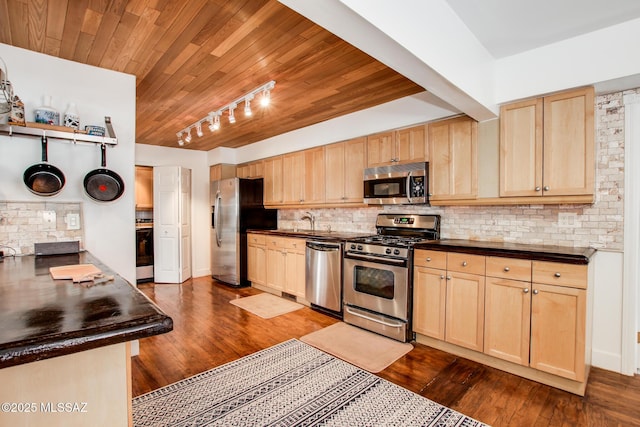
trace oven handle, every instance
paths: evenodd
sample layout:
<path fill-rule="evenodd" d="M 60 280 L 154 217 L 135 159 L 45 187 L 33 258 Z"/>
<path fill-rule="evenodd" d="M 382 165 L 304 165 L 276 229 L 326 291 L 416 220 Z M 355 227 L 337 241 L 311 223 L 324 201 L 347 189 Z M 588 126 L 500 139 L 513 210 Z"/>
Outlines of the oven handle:
<path fill-rule="evenodd" d="M 403 267 L 407 267 L 407 261 L 401 259 L 385 258 L 372 256 L 360 254 L 355 254 L 351 253 L 349 254 L 345 254 L 344 258 L 357 260 L 364 261 L 368 261 L 377 263 L 390 265 Z"/>
<path fill-rule="evenodd" d="M 361 318 L 377 323 L 387 326 L 396 328 L 400 328 L 404 326 L 405 325 L 401 322 L 394 323 L 381 320 L 367 316 L 358 311 L 356 311 L 352 310 L 349 306 L 346 306 L 346 310 L 348 313 Z"/>

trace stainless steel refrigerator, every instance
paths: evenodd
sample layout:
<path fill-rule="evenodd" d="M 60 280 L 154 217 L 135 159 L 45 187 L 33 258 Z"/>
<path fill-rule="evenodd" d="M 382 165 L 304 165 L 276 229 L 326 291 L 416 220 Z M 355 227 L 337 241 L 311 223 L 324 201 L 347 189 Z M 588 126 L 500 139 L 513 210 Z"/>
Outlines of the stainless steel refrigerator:
<path fill-rule="evenodd" d="M 258 229 L 277 229 L 277 210 L 265 209 L 263 205 L 263 179 L 250 179 L 230 178 L 211 182 L 211 247 L 211 269 L 213 278 L 233 286 L 246 286 L 251 284 L 247 279 L 247 230 Z"/>

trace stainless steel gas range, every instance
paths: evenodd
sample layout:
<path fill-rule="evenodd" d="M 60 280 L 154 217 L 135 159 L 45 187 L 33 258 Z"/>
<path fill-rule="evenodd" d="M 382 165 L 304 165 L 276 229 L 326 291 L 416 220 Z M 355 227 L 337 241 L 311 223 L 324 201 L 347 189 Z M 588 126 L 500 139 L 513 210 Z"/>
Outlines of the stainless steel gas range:
<path fill-rule="evenodd" d="M 403 342 L 411 340 L 411 314 L 413 246 L 419 242 L 439 239 L 440 231 L 440 215 L 399 214 L 379 214 L 376 221 L 377 235 L 349 240 L 345 243 L 343 269 L 344 303 L 344 321 L 351 324 Z"/>

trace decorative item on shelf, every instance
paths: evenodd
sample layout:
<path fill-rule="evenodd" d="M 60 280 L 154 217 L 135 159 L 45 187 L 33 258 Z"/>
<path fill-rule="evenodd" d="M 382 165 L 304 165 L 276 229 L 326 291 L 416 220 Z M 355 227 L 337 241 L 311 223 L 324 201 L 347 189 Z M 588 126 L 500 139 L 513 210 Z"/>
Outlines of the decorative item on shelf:
<path fill-rule="evenodd" d="M 101 136 L 105 136 L 105 128 L 101 126 L 93 125 L 89 125 L 85 126 L 85 131 L 86 131 L 88 135 Z"/>
<path fill-rule="evenodd" d="M 35 123 L 41 123 L 48 124 L 57 126 L 60 125 L 60 116 L 59 112 L 51 107 L 51 96 L 44 96 L 44 105 L 35 109 L 34 113 L 35 117 Z"/>
<path fill-rule="evenodd" d="M 11 125 L 26 126 L 24 104 L 17 95 L 14 95 L 12 102 L 12 106 L 8 122 Z"/>
<path fill-rule="evenodd" d="M 236 119 L 234 111 L 240 103 L 244 103 L 244 112 L 246 117 L 250 117 L 252 114 L 250 103 L 258 93 L 262 93 L 260 103 L 264 108 L 270 103 L 270 92 L 276 86 L 273 80 L 256 88 L 226 105 L 223 106 L 214 111 L 211 111 L 207 116 L 188 126 L 177 133 L 178 141 L 178 145 L 182 146 L 192 141 L 191 130 L 195 129 L 198 137 L 203 137 L 202 127 L 203 123 L 208 122 L 208 128 L 212 133 L 220 128 L 220 118 L 225 110 L 228 112 L 228 119 L 230 124 L 236 123 Z"/>
<path fill-rule="evenodd" d="M 71 102 L 69 105 L 64 115 L 64 126 L 78 130 L 80 129 L 80 119 L 76 107 L 75 103 Z"/>

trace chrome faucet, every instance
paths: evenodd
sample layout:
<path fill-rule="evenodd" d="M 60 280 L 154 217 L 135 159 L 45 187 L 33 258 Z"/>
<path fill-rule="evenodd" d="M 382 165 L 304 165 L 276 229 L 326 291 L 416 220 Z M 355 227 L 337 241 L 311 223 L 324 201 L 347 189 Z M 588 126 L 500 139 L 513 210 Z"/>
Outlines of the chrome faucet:
<path fill-rule="evenodd" d="M 309 212 L 305 212 L 305 214 L 299 219 L 302 220 L 309 220 L 311 228 L 311 231 L 315 231 L 315 219 L 313 215 Z"/>

